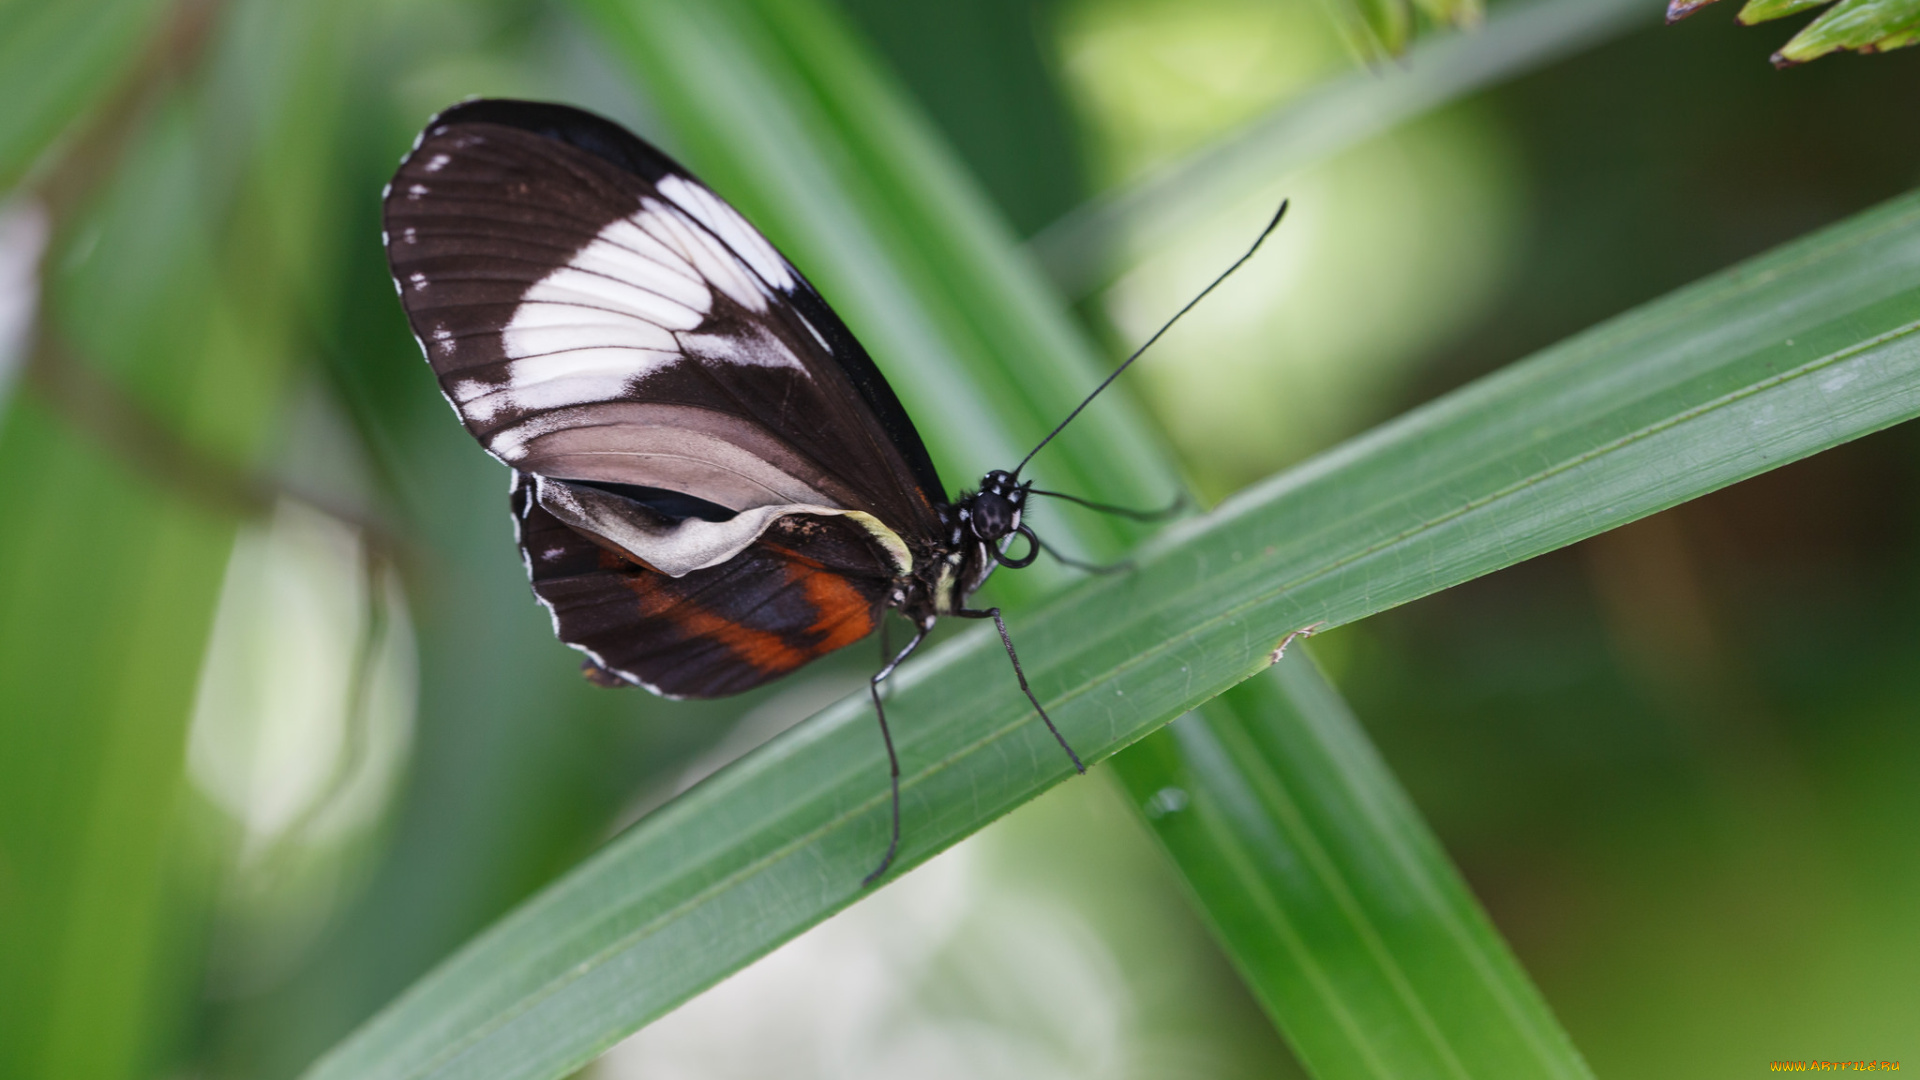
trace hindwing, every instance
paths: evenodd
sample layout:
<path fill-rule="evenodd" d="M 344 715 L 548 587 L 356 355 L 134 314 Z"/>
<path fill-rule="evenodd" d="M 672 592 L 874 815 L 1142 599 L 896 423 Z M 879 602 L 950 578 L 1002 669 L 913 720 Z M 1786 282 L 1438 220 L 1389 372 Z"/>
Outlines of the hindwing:
<path fill-rule="evenodd" d="M 552 615 L 558 637 L 583 651 L 599 669 L 669 697 L 710 698 L 750 690 L 870 634 L 878 625 L 894 585 L 870 534 L 841 517 L 785 516 L 735 557 L 709 568 L 672 577 L 598 544 L 552 515 L 534 498 L 531 478 L 516 473 L 512 505 L 534 592 Z"/>

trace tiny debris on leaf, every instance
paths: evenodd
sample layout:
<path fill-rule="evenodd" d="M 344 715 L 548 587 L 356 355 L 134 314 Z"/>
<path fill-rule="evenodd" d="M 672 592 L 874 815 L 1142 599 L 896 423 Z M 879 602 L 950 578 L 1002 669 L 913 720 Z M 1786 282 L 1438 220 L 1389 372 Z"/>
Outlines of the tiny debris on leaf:
<path fill-rule="evenodd" d="M 1290 632 L 1283 638 L 1269 656 L 1268 661 L 1269 666 L 1283 658 L 1286 649 L 1295 639 L 1304 639 L 1315 635 L 1327 626 L 1327 622 L 1321 621 Z"/>

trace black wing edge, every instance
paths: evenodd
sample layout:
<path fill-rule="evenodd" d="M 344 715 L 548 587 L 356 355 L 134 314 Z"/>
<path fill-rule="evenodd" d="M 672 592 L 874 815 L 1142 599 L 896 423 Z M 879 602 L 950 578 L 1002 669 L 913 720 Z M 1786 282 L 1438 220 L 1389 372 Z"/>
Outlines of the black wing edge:
<path fill-rule="evenodd" d="M 616 122 L 582 109 L 562 104 L 506 99 L 474 99 L 446 109 L 431 119 L 425 131 L 457 123 L 490 123 L 526 130 L 586 151 L 655 185 L 663 178 L 674 174 L 694 183 L 707 186 L 678 162 Z M 949 498 L 918 430 L 870 355 L 826 301 L 796 267 L 796 277 L 802 287 L 788 296 L 795 306 L 823 334 L 832 356 L 841 366 L 933 504 L 944 504 Z"/>
<path fill-rule="evenodd" d="M 678 163 L 616 122 L 593 113 L 566 105 L 508 99 L 472 99 L 442 111 L 426 125 L 426 132 L 458 123 L 489 123 L 525 130 L 582 149 L 653 184 L 669 175 L 692 176 Z"/>

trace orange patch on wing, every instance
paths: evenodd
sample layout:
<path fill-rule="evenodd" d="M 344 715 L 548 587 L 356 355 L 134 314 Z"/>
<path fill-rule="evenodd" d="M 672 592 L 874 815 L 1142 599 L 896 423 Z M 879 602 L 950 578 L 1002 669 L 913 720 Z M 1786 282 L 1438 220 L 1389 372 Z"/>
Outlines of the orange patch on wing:
<path fill-rule="evenodd" d="M 688 638 L 707 638 L 722 644 L 742 660 L 762 672 L 777 674 L 796 669 L 818 654 L 794 648 L 774 633 L 749 627 L 708 611 L 692 601 L 673 596 L 650 578 L 655 574 L 634 575 L 626 584 L 639 599 L 644 616 L 669 618 Z"/>
<path fill-rule="evenodd" d="M 806 574 L 802 582 L 808 602 L 817 610 L 819 616 L 807 630 L 822 637 L 815 647 L 822 654 L 836 650 L 863 638 L 874 630 L 874 622 L 870 602 L 844 578 L 828 572 L 815 571 Z"/>
<path fill-rule="evenodd" d="M 684 603 L 675 607 L 670 616 L 680 629 L 690 636 L 711 638 L 723 644 L 748 664 L 764 672 L 785 672 L 797 668 L 817 655 L 791 647 L 776 634 L 741 625 L 689 604 Z"/>
<path fill-rule="evenodd" d="M 867 636 L 876 628 L 871 602 L 845 578 L 823 568 L 818 561 L 774 545 L 768 546 L 784 557 L 787 587 L 799 587 L 816 618 L 803 632 L 817 640 L 810 645 L 793 646 L 778 633 L 747 626 L 710 611 L 693 600 L 674 595 L 657 572 L 641 564 L 646 572 L 630 576 L 625 584 L 638 597 L 643 615 L 670 619 L 686 637 L 707 639 L 720 643 L 749 665 L 768 675 L 782 674 Z"/>

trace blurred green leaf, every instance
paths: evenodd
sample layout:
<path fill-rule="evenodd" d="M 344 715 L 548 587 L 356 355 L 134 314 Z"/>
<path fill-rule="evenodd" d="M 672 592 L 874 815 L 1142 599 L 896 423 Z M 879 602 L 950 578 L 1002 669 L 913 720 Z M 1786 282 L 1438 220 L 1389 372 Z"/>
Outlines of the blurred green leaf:
<path fill-rule="evenodd" d="M 61 192 L 72 203 L 94 198 L 75 221 L 62 222 L 65 244 L 51 259 L 41 343 L 28 381 L 0 419 L 0 475 L 10 498 L 32 506 L 0 539 L 0 902 L 9 933 L 0 936 L 0 1074 L 28 1077 L 153 1076 L 175 1052 L 196 990 L 203 895 L 179 895 L 184 738 L 202 652 L 233 535 L 235 499 L 205 498 L 253 463 L 273 426 L 288 371 L 298 275 L 260 272 L 323 244 L 310 188 L 300 186 L 288 142 L 325 144 L 338 96 L 327 93 L 339 66 L 327 55 L 348 5 L 261 3 L 232 7 L 217 48 L 259 47 L 260 36 L 239 43 L 230 31 L 249 22 L 286 49 L 244 86 L 251 101 L 296 104 L 250 132 L 219 131 L 248 165 L 223 179 L 207 168 L 210 131 L 204 97 L 160 92 L 129 130 L 130 146 L 94 148 L 112 170 L 102 192 Z M 129 409 L 183 452 L 139 457 L 111 422 Z M 50 56 L 92 55 L 87 46 L 44 41 Z M 64 31 L 98 35 L 103 29 L 80 20 Z M 214 463 L 218 476 L 190 474 L 196 462 Z"/>
<path fill-rule="evenodd" d="M 0 100 L 8 103 L 0 112 L 0 193 L 13 187 L 41 153 L 81 115 L 112 91 L 168 6 L 163 0 L 11 0 L 0 7 Z"/>
<path fill-rule="evenodd" d="M 1272 668 L 1150 735 L 1113 764 L 1177 863 L 1206 915 L 1303 1063 L 1320 1080 L 1421 1076 L 1586 1077 L 1591 1074 L 1345 705 L 1299 644 Z"/>
<path fill-rule="evenodd" d="M 1920 413 L 1920 198 L 1908 197 L 1671 295 L 1428 405 L 1251 490 L 1146 546 L 1131 574 L 1090 581 L 1017 620 L 1014 630 L 1035 687 L 1073 743 L 1096 761 L 1262 669 L 1285 633 L 1314 622 L 1345 623 L 1540 554 Z M 578 1067 L 619 1038 L 864 894 L 859 881 L 885 843 L 887 801 L 882 752 L 860 699 L 827 710 L 667 805 L 464 949 L 316 1066 L 313 1077 L 558 1076 Z M 903 672 L 895 692 L 907 827 L 900 868 L 911 867 L 1072 773 L 1013 685 L 997 640 L 976 631 L 959 636 Z"/>
<path fill-rule="evenodd" d="M 995 208 L 1020 235 L 1027 235 L 1070 210 L 1085 198 L 1085 148 L 1066 94 L 1053 30 L 1054 0 L 991 0 L 963 5 L 944 0 L 838 0 L 837 6 L 855 22 L 924 109 L 990 195 Z"/>
<path fill-rule="evenodd" d="M 1364 59 L 1373 60 L 1401 55 L 1423 29 L 1431 25 L 1476 26 L 1485 15 L 1481 0 L 1326 0 L 1333 5 L 1335 20 L 1357 53 Z"/>
<path fill-rule="evenodd" d="M 162 923 L 172 810 L 178 803 L 181 747 L 200 654 L 231 535 L 231 521 L 185 502 L 127 466 L 24 390 L 14 396 L 0 432 L 0 470 L 10 497 L 36 508 L 13 523 L 0 543 L 0 798 L 8 872 L 6 956 L 0 962 L 0 1010 L 21 1032 L 0 1042 L 8 1076 L 117 1076 L 146 1073 L 160 1017 L 150 1014 L 152 985 L 181 989 L 158 949 L 171 929 Z M 104 266 L 130 259 L 142 269 L 94 296 L 78 323 L 113 328 L 117 342 L 95 334 L 100 362 L 157 385 L 150 402 L 190 431 L 233 423 L 227 407 L 261 419 L 269 403 L 215 390 L 197 401 L 193 391 L 235 365 L 254 361 L 230 335 L 220 341 L 209 228 L 199 209 L 189 127 L 177 104 L 135 152 L 98 225 L 97 258 L 83 262 L 78 273 L 98 279 Z"/>
<path fill-rule="evenodd" d="M 140 475 L 28 393 L 17 394 L 0 433 L 0 469 L 10 496 L 35 505 L 0 542 L 0 741 L 0 784 L 10 875 L 8 955 L 0 967 L 7 1016 L 33 1035 L 2 1040 L 20 1076 L 129 1076 L 147 1072 L 152 1045 L 151 985 L 176 982 L 162 974 L 167 867 L 182 745 L 200 655 L 233 524 Z M 235 435 L 235 423 L 261 431 L 272 400 L 220 386 L 222 374 L 259 360 L 234 334 L 212 278 L 206 223 L 196 211 L 191 143 L 177 108 L 133 161 L 97 247 L 103 262 L 131 254 L 144 230 L 166 249 L 164 264 L 144 263 L 147 279 L 89 305 L 89 318 L 106 317 L 139 345 L 98 354 L 129 377 L 166 385 L 152 404 L 171 413 L 189 436 Z"/>
<path fill-rule="evenodd" d="M 1414 118 L 1623 35 L 1656 17 L 1641 0 L 1525 0 L 1498 8 L 1480 32 L 1421 42 L 1403 64 L 1346 75 L 1299 97 L 1118 189 L 1101 194 L 1037 232 L 1027 245 L 1058 286 L 1072 297 L 1087 296 L 1128 269 L 1117 258 L 1127 251 L 1158 251 L 1207 221 L 1209 216 L 1272 186 L 1276 178 L 1359 145 Z"/>

